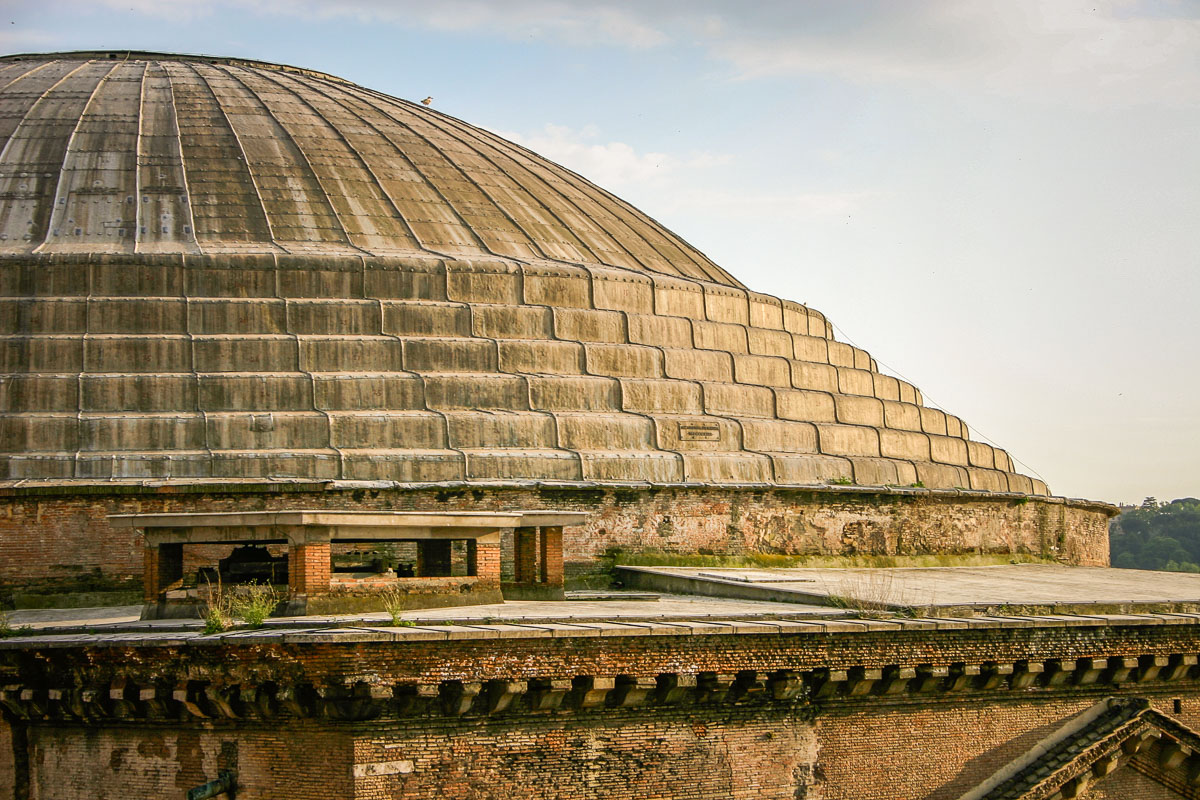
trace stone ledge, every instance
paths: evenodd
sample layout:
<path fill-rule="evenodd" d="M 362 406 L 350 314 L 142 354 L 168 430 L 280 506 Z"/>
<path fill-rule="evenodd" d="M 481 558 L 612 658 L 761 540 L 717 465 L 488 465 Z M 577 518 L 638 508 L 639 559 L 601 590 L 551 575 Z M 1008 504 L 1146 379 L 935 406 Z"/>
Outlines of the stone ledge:
<path fill-rule="evenodd" d="M 272 493 L 374 490 L 458 490 L 488 488 L 499 489 L 615 490 L 664 489 L 717 491 L 786 492 L 800 491 L 818 494 L 861 496 L 865 495 L 904 498 L 953 498 L 970 502 L 983 501 L 1032 502 L 1105 512 L 1110 517 L 1119 514 L 1117 507 L 1105 502 L 1055 496 L 1029 495 L 1010 492 L 990 492 L 962 489 L 934 489 L 910 487 L 819 484 L 670 482 L 666 483 L 607 481 L 504 480 L 444 481 L 421 482 L 278 479 L 222 481 L 218 479 L 140 480 L 136 479 L 103 481 L 66 479 L 55 481 L 0 481 L 0 497 L 55 496 L 62 494 L 113 495 L 224 493 Z"/>
<path fill-rule="evenodd" d="M 0 685 L 0 708 L 10 717 L 25 721 L 135 723 L 167 719 L 205 723 L 215 720 L 263 720 L 283 717 L 354 721 L 382 718 L 488 716 L 504 713 L 575 712 L 622 708 L 784 704 L 807 706 L 851 702 L 916 700 L 926 702 L 983 694 L 1109 691 L 1122 683 L 1147 691 L 1197 680 L 1197 655 L 1179 654 L 1033 661 L 868 666 L 831 669 L 716 672 L 554 676 L 476 681 L 446 680 L 431 682 L 348 681 L 331 685 L 308 682 L 242 681 L 224 675 L 220 681 L 203 680 L 201 671 L 191 670 L 186 678 L 165 676 L 162 680 L 65 681 L 61 678 L 29 683 L 11 682 Z M 319 634 L 286 637 L 292 644 L 328 640 Z M 386 641 L 385 631 L 371 632 L 374 641 Z"/>
<path fill-rule="evenodd" d="M 556 619 L 552 620 L 525 619 L 514 622 L 491 620 L 384 627 L 365 620 L 348 620 L 344 623 L 315 624 L 311 621 L 276 619 L 255 630 L 244 629 L 205 635 L 199 622 L 171 626 L 151 623 L 133 624 L 98 632 L 87 627 L 53 629 L 48 633 L 30 633 L 0 639 L 0 651 L 92 646 L 124 646 L 153 647 L 182 644 L 208 646 L 246 642 L 292 642 L 308 640 L 349 644 L 379 640 L 382 632 L 391 641 L 533 638 L 676 636 L 814 635 L 872 633 L 924 633 L 945 631 L 1139 627 L 1173 625 L 1200 625 L 1200 613 L 1156 614 L 1037 615 L 980 617 L 874 618 L 853 617 L 789 619 L 766 615 L 739 619 L 678 619 L 649 616 L 625 618 L 618 621 Z"/>

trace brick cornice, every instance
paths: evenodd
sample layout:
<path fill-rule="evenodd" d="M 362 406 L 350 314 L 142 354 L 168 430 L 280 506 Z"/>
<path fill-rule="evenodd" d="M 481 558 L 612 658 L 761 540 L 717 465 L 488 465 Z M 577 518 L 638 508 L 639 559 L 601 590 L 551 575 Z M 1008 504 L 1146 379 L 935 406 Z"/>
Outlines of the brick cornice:
<path fill-rule="evenodd" d="M 959 702 L 983 696 L 1041 697 L 1163 692 L 1199 680 L 1200 626 L 1086 618 L 1081 626 L 1065 618 L 1027 627 L 978 626 L 960 620 L 961 627 L 925 628 L 868 621 L 827 622 L 819 631 L 773 623 L 721 623 L 679 622 L 672 636 L 643 631 L 609 636 L 621 625 L 592 623 L 589 635 L 555 636 L 569 626 L 519 626 L 446 626 L 415 629 L 333 629 L 298 632 L 243 632 L 214 637 L 181 634 L 36 637 L 6 640 L 0 653 L 0 703 L 9 717 L 25 720 L 257 719 L 280 715 L 334 720 L 591 711 L 688 705 L 792 705 L 831 712 L 865 703 Z"/>

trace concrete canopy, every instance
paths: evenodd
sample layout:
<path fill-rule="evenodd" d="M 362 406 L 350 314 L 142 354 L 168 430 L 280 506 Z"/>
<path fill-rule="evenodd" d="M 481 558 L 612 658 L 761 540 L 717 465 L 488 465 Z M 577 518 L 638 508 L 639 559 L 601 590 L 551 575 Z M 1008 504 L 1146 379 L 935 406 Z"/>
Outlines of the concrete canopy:
<path fill-rule="evenodd" d="M 403 482 L 530 480 L 720 484 L 910 486 L 1045 495 L 1045 484 L 1016 473 L 1007 453 L 971 439 L 959 418 L 925 406 L 915 387 L 879 372 L 870 354 L 834 340 L 830 324 L 814 309 L 753 292 L 654 220 L 581 177 L 485 130 L 423 107 L 311 71 L 249 61 L 132 52 L 89 52 L 0 58 L 0 426 L 1 480 L 70 483 L 119 480 L 385 480 Z"/>

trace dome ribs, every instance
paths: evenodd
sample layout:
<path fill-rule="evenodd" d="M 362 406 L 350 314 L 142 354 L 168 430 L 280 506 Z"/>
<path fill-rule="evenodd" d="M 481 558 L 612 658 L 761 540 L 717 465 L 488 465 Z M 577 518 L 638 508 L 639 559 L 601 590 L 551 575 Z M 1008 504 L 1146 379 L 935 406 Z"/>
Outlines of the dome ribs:
<path fill-rule="evenodd" d="M 591 261 L 602 263 L 602 259 L 577 235 L 563 222 L 562 218 L 529 187 L 518 181 L 481 148 L 453 132 L 453 126 L 443 125 L 441 115 L 419 112 L 413 116 L 458 144 L 464 157 L 464 171 L 479 176 L 480 187 L 526 232 L 537 232 L 531 238 L 544 243 L 540 247 L 547 257 L 555 260 L 573 262 Z"/>
<path fill-rule="evenodd" d="M 337 111 L 326 102 L 324 111 L 317 105 L 321 98 L 310 99 L 277 75 L 269 75 L 234 67 L 239 78 L 272 112 L 290 135 L 312 170 L 350 242 L 366 252 L 384 254 L 425 249 L 405 222 L 403 216 L 363 157 L 343 132 L 347 125 L 335 126 L 326 111 Z M 280 92 L 286 92 L 309 113 L 284 112 L 291 103 L 281 99 L 277 104 L 270 102 Z M 276 86 L 277 92 L 263 91 L 264 87 Z"/>
<path fill-rule="evenodd" d="M 278 252 L 265 204 L 250 170 L 250 165 L 233 126 L 208 82 L 192 66 L 176 62 L 163 64 L 171 83 L 187 183 L 190 193 L 196 241 L 205 249 L 238 249 L 238 243 L 269 244 L 272 251 Z"/>
<path fill-rule="evenodd" d="M 329 248 L 325 252 L 355 253 L 313 168 L 281 123 L 260 98 L 227 70 L 214 65 L 198 64 L 192 67 L 208 85 L 226 117 L 246 160 L 246 165 L 259 194 L 275 242 L 288 252 L 304 252 L 306 243 L 320 243 Z"/>
<path fill-rule="evenodd" d="M 581 200 L 588 205 L 587 215 L 600 226 L 600 220 L 610 220 L 619 231 L 601 227 L 615 241 L 620 241 L 632 234 L 645 245 L 645 249 L 631 249 L 628 244 L 621 246 L 642 264 L 644 268 L 669 274 L 715 281 L 737 286 L 741 284 L 681 240 L 675 241 L 655 231 L 662 227 L 642 213 L 573 172 L 557 164 L 553 164 L 559 174 L 547 179 L 547 183 L 562 183 L 574 191 L 574 198 L 562 189 L 555 189 L 560 196 L 582 210 Z M 542 169 L 539 162 L 554 163 L 540 157 L 532 157 L 528 150 L 505 140 L 485 130 L 475 128 L 452 118 L 446 117 L 450 124 L 470 129 L 476 136 L 487 141 L 498 150 L 506 153 L 514 161 L 521 161 L 533 165 L 529 169 Z M 676 262 L 681 260 L 694 268 L 690 269 Z M 597 198 L 603 198 L 607 203 L 599 202 Z"/>
<path fill-rule="evenodd" d="M 42 246 L 65 252 L 132 252 L 137 238 L 140 198 L 137 193 L 137 141 L 141 102 L 141 86 L 144 64 L 119 63 L 112 65 L 97 62 L 107 69 L 79 116 L 63 158 L 50 225 Z"/>
<path fill-rule="evenodd" d="M 0 91 L 11 82 L 34 72 L 45 69 L 51 62 L 44 62 L 40 64 L 32 64 L 25 62 L 13 61 L 0 66 Z"/>
<path fill-rule="evenodd" d="M 385 126 L 375 126 L 405 157 L 443 202 L 490 254 L 506 258 L 525 259 L 542 256 L 531 240 L 502 211 L 453 161 L 430 140 L 404 121 L 367 102 L 359 95 L 343 86 L 330 84 L 330 90 L 338 92 L 356 106 L 370 108 L 370 113 L 382 117 Z M 418 231 L 421 220 L 414 220 L 410 222 Z"/>
<path fill-rule="evenodd" d="M 439 256 L 446 256 L 464 242 L 457 240 L 452 248 L 445 248 L 445 242 L 423 236 L 411 219 L 411 209 L 405 209 L 405 199 L 393 190 L 397 181 L 428 183 L 406 155 L 363 115 L 357 112 L 312 81 L 303 81 L 285 72 L 272 77 L 278 83 L 286 85 L 309 105 L 339 136 L 356 157 L 377 188 L 379 197 L 384 200 L 405 233 L 419 248 Z M 479 239 L 460 220 L 458 240 Z M 393 244 L 382 242 L 378 245 L 383 253 L 399 251 Z M 392 161 L 399 159 L 404 165 L 399 171 Z M 334 125 L 335 118 L 342 124 Z"/>
<path fill-rule="evenodd" d="M 311 92 L 321 95 L 355 116 L 374 132 L 376 146 L 368 149 L 366 136 L 360 148 L 376 157 L 373 169 L 385 191 L 405 218 L 405 222 L 417 240 L 424 242 L 424 246 L 451 254 L 474 253 L 493 253 L 431 179 L 377 122 L 382 122 L 385 127 L 395 122 L 375 108 L 361 103 L 360 99 L 338 87 L 323 89 L 315 83 L 306 85 Z M 335 97 L 333 91 L 342 92 L 342 98 Z"/>
<path fill-rule="evenodd" d="M 486 185 L 480 178 L 489 171 L 463 162 L 470 159 L 453 158 L 454 151 L 465 152 L 469 147 L 431 123 L 427 117 L 430 112 L 416 113 L 409 112 L 404 120 L 399 119 L 393 114 L 389 114 L 395 122 L 400 123 L 434 147 L 456 171 L 472 188 L 475 194 L 498 212 L 511 228 L 524 239 L 531 252 L 527 255 L 513 254 L 517 259 L 540 258 L 554 259 L 563 255 L 569 260 L 578 260 L 581 254 L 573 248 L 568 251 L 562 250 L 562 244 L 534 236 L 528 227 L 533 220 L 519 219 L 513 211 L 498 200 L 495 187 Z M 392 108 L 401 107 L 396 103 L 391 103 Z M 487 228 L 483 228 L 479 235 L 483 236 Z"/>
<path fill-rule="evenodd" d="M 614 237 L 593 221 L 592 217 L 581 208 L 577 198 L 570 197 L 559 190 L 536 163 L 517 159 L 502 147 L 497 146 L 491 137 L 479 136 L 481 132 L 451 117 L 440 115 L 430 115 L 431 123 L 443 130 L 454 130 L 456 138 L 488 161 L 494 169 L 493 176 L 505 179 L 505 190 L 517 202 L 532 208 L 520 195 L 526 195 L 554 220 L 550 229 L 563 240 L 582 248 L 598 263 L 628 268 L 643 269 L 647 267 Z M 549 202 L 524 186 L 526 182 L 515 180 L 517 174 L 531 178 L 559 202 Z M 477 143 L 472 145 L 463 132 L 472 134 Z M 486 153 L 480 143 L 486 143 L 492 155 Z M 564 202 L 571 208 L 562 208 Z"/>
<path fill-rule="evenodd" d="M 137 252 L 269 251 L 284 240 L 297 253 L 366 251 L 375 254 L 467 255 L 482 252 L 522 260 L 545 258 L 569 263 L 600 264 L 641 271 L 651 269 L 725 281 L 703 257 L 651 221 L 574 175 L 462 122 L 317 73 L 235 60 L 163 56 L 139 53 L 117 63 L 118 68 L 144 71 L 137 111 L 136 158 L 149 177 L 135 173 L 151 200 L 120 238 L 121 227 L 103 233 L 109 245 L 130 237 Z M 36 60 L 27 56 L 0 63 L 0 74 L 13 84 L 84 67 L 78 56 Z M 276 185 L 286 172 L 297 190 L 281 194 Z M 21 102 L 21 91 L 11 87 L 8 98 L 0 89 L 0 103 Z M 83 243 L 68 241 L 47 243 L 42 253 Z M 390 174 L 395 163 L 413 170 L 402 177 Z M 81 86 L 77 76 L 69 82 L 71 91 Z M 675 270 L 664 258 L 685 265 Z M 181 187 L 179 195 L 160 190 Z M 417 154 L 406 153 L 418 141 Z M 630 248 L 643 248 L 637 259 Z"/>
<path fill-rule="evenodd" d="M 45 91 L 58 82 L 72 69 L 68 63 L 53 61 L 35 65 L 31 68 L 19 61 L 6 66 L 0 78 L 4 85 L 0 89 L 0 153 L 7 147 L 13 133 Z M 6 197 L 13 197 L 10 192 Z"/>
<path fill-rule="evenodd" d="M 9 238 L 26 243 L 20 249 L 27 252 L 38 248 L 47 240 L 56 205 L 58 186 L 71 138 L 79 123 L 83 110 L 102 79 L 113 66 L 85 62 L 44 88 L 17 125 L 0 156 L 0 194 L 24 201 L 8 205 L 5 235 Z M 79 74 L 79 81 L 70 80 Z"/>
<path fill-rule="evenodd" d="M 135 197 L 139 213 L 136 252 L 169 252 L 181 244 L 186 252 L 199 252 L 183 159 L 178 121 L 170 77 L 160 64 L 151 61 L 146 67 L 141 88 L 137 156 L 138 189 Z"/>
<path fill-rule="evenodd" d="M 136 54 L 128 59 L 61 57 L 0 60 L 0 234 L 0 352 L 0 447 L 8 480 L 85 481 L 157 478 L 217 480 L 573 481 L 790 485 L 844 483 L 1045 494 L 1045 485 L 1016 473 L 1006 452 L 972 440 L 960 419 L 926 406 L 914 386 L 879 371 L 869 353 L 834 339 L 830 323 L 814 309 L 747 290 L 677 236 L 586 180 L 501 138 L 437 112 L 313 73 L 228 60 Z M 42 239 L 24 239 L 39 206 Z"/>

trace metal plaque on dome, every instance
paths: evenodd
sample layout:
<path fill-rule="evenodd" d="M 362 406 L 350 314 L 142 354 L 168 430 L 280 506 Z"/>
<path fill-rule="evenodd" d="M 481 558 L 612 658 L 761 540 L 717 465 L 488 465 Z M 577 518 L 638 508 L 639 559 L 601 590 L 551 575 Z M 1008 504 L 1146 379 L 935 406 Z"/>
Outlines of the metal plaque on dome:
<path fill-rule="evenodd" d="M 684 441 L 719 441 L 721 437 L 719 424 L 715 422 L 679 422 L 678 427 L 679 440 Z"/>

